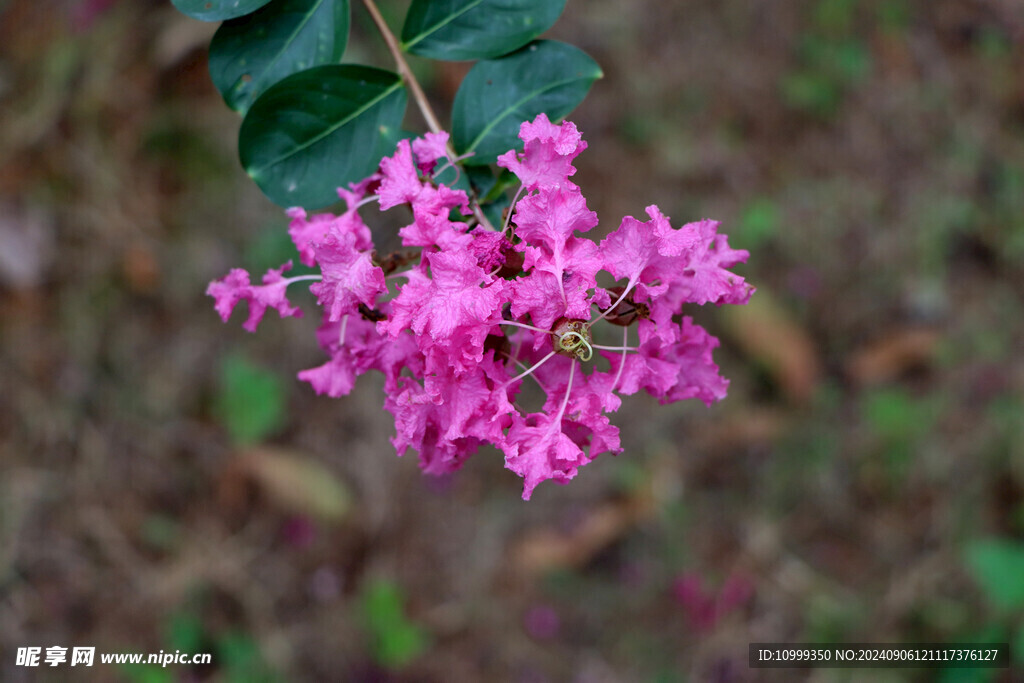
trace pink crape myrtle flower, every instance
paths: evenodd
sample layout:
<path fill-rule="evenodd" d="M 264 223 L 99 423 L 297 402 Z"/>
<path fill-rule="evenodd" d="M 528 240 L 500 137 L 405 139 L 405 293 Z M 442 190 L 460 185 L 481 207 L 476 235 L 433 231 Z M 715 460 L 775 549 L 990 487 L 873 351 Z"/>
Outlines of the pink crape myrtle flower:
<path fill-rule="evenodd" d="M 399 455 L 412 448 L 426 473 L 443 474 L 456 470 L 484 444 L 502 451 L 506 467 L 524 478 L 524 500 L 544 481 L 567 482 L 599 454 L 621 452 L 619 431 L 609 417 L 621 406 L 621 397 L 643 390 L 665 403 L 696 397 L 708 405 L 725 397 L 728 385 L 711 356 L 719 342 L 685 314 L 687 307 L 704 304 L 745 304 L 755 289 L 730 269 L 748 259 L 748 252 L 730 248 L 716 221 L 702 220 L 675 228 L 655 204 L 647 207 L 647 221 L 628 217 L 600 242 L 585 235 L 599 225 L 579 187 L 569 179 L 576 171 L 572 161 L 588 146 L 572 122 L 554 124 L 542 113 L 520 127 L 523 151 L 512 150 L 497 159 L 521 181 L 502 231 L 477 221 L 466 192 L 439 182 L 435 177 L 454 163 L 445 132 L 399 142 L 394 154 L 381 160 L 377 173 L 338 192 L 347 205 L 345 213 L 308 215 L 302 208 L 288 209 L 289 231 L 301 262 L 318 272 L 285 278 L 290 262 L 268 272 L 260 285 L 251 285 L 248 272 L 236 268 L 207 288 L 225 322 L 238 302 L 248 301 L 247 330 L 254 331 L 269 307 L 284 317 L 302 314 L 286 298 L 287 285 L 309 280 L 323 320 L 317 336 L 328 360 L 297 375 L 318 393 L 338 398 L 351 392 L 359 376 L 373 369 L 385 375 L 385 407 L 395 418 L 396 432 L 391 441 Z M 379 255 L 359 208 L 374 201 L 382 211 L 405 205 L 413 220 L 398 231 L 404 251 Z M 515 400 L 528 377 L 547 395 L 541 411 L 524 411 Z M 595 343 L 595 335 L 619 329 L 621 342 L 612 346 Z M 609 288 L 597 285 L 601 272 L 618 282 Z M 594 368 L 597 354 L 607 360 L 607 371 Z"/>

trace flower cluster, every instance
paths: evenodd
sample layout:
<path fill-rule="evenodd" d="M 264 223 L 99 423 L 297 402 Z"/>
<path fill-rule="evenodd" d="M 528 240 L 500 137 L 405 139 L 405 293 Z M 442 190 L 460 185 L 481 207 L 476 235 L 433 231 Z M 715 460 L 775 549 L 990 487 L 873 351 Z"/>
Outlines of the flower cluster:
<path fill-rule="evenodd" d="M 319 268 L 319 274 L 286 278 L 291 262 L 270 271 L 254 286 L 245 270 L 235 269 L 207 289 L 225 322 L 239 301 L 249 301 L 246 330 L 254 330 L 269 307 L 283 316 L 302 315 L 284 296 L 287 284 L 308 279 L 323 313 L 318 337 L 328 362 L 298 374 L 319 393 L 337 397 L 350 393 L 358 376 L 372 369 L 385 375 L 385 408 L 394 415 L 397 433 L 391 440 L 399 455 L 414 448 L 425 472 L 440 473 L 456 470 L 481 445 L 489 442 L 504 452 L 506 467 L 523 477 L 525 500 L 542 480 L 565 483 L 598 454 L 621 452 L 619 433 L 607 416 L 620 406 L 620 397 L 644 389 L 664 403 L 696 397 L 708 404 L 725 396 L 727 385 L 711 358 L 718 341 L 681 312 L 684 304 L 746 304 L 754 288 L 727 269 L 747 259 L 748 251 L 731 249 L 714 221 L 706 220 L 674 228 L 656 206 L 648 206 L 646 222 L 629 217 L 599 243 L 581 236 L 599 224 L 572 177 L 574 158 L 588 146 L 572 122 L 553 125 L 544 114 L 521 125 L 522 152 L 509 151 L 497 161 L 522 181 L 502 231 L 475 220 L 467 193 L 436 181 L 437 174 L 452 163 L 445 132 L 400 142 L 394 155 L 383 159 L 376 174 L 339 192 L 348 207 L 342 215 L 308 215 L 300 208 L 289 209 L 290 233 L 302 263 Z M 383 257 L 375 252 L 371 234 L 357 209 L 372 201 L 383 211 L 403 204 L 411 208 L 412 222 L 399 231 L 403 246 L 421 249 Z M 525 412 L 514 403 L 528 376 L 547 395 L 541 411 Z M 595 343 L 594 332 L 621 329 L 612 347 Z M 617 285 L 598 286 L 599 272 L 607 272 Z"/>

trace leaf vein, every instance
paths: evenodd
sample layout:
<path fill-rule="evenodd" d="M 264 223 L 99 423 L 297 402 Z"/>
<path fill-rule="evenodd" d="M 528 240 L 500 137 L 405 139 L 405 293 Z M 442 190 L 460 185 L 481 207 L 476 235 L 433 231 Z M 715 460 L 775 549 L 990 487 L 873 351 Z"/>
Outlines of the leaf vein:
<path fill-rule="evenodd" d="M 519 106 L 544 93 L 565 85 L 580 81 L 589 80 L 585 77 L 576 77 L 554 82 L 545 87 L 529 92 L 522 98 L 509 105 L 499 116 L 492 118 L 491 122 L 484 127 L 463 153 L 468 153 L 474 151 L 487 135 L 502 121 L 513 113 Z"/>
<path fill-rule="evenodd" d="M 421 33 L 409 41 L 402 44 L 402 49 L 406 51 L 453 21 L 460 16 L 480 5 L 485 0 L 475 0 L 462 9 L 449 15 L 441 21 L 433 25 L 428 27 Z"/>
<path fill-rule="evenodd" d="M 402 87 L 401 80 L 397 80 L 394 84 L 334 125 L 329 127 L 322 132 L 314 136 L 305 142 L 276 157 L 270 161 L 258 167 L 247 168 L 249 175 L 253 177 L 302 151 L 328 137 L 342 127 L 384 100 L 394 92 Z"/>

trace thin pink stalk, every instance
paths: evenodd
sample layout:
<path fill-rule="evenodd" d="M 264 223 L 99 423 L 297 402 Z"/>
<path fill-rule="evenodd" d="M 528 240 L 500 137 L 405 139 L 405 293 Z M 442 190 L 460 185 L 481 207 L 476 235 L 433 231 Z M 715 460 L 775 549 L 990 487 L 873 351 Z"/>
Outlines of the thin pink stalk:
<path fill-rule="evenodd" d="M 510 205 L 506 217 L 501 233 L 504 234 L 509 228 L 511 219 L 515 206 L 521 195 L 525 187 L 521 184 Z"/>
<path fill-rule="evenodd" d="M 540 381 L 533 372 L 532 373 L 533 368 L 529 368 L 523 363 L 517 359 L 513 357 L 513 362 L 517 365 L 522 368 L 527 368 L 527 373 L 528 371 L 530 377 L 532 377 L 537 384 L 541 389 L 547 393 L 547 389 L 544 384 L 540 382 Z"/>
<path fill-rule="evenodd" d="M 567 406 L 572 387 L 576 365 L 576 361 L 574 358 L 571 362 L 569 377 L 566 390 L 566 394 L 563 400 L 558 414 L 552 424 L 560 424 Z"/>
<path fill-rule="evenodd" d="M 297 276 L 290 278 L 285 278 L 286 287 L 296 282 L 307 281 L 318 281 L 322 280 L 322 275 L 317 275 L 312 274 L 308 275 Z"/>
<path fill-rule="evenodd" d="M 518 327 L 538 332 L 545 334 L 554 334 L 550 330 L 546 330 L 533 326 L 515 321 L 502 320 L 499 324 L 503 325 L 512 326 Z"/>
<path fill-rule="evenodd" d="M 344 346 L 348 321 L 350 316 L 346 314 L 342 319 L 340 327 L 339 336 L 339 346 Z"/>
<path fill-rule="evenodd" d="M 353 208 L 358 209 L 368 204 L 378 202 L 379 204 L 379 197 L 376 195 L 371 195 L 366 197 L 359 202 L 358 201 L 357 205 Z"/>
<path fill-rule="evenodd" d="M 632 347 L 626 346 L 614 347 L 596 344 L 591 344 L 592 348 L 599 349 L 609 351 L 637 351 L 639 347 Z"/>
<path fill-rule="evenodd" d="M 557 352 L 552 351 L 535 364 L 519 375 L 507 381 L 504 386 L 506 386 L 527 376 L 550 359 Z"/>
<path fill-rule="evenodd" d="M 632 290 L 636 283 L 631 281 L 616 301 L 596 318 L 587 325 L 592 325 L 603 319 L 617 307 L 624 299 L 628 293 Z"/>
<path fill-rule="evenodd" d="M 623 352 L 620 361 L 620 365 L 610 389 L 609 388 L 609 393 L 614 392 L 620 380 L 625 364 L 625 359 L 628 347 L 628 327 L 623 327 Z"/>

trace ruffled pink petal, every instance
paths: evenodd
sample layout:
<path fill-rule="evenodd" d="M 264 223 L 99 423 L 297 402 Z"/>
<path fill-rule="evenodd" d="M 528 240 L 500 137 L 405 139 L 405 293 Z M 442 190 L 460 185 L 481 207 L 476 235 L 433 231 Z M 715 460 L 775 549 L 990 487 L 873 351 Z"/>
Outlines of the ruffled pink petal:
<path fill-rule="evenodd" d="M 249 300 L 251 293 L 250 277 L 246 270 L 238 268 L 234 268 L 224 277 L 209 284 L 205 294 L 215 299 L 215 310 L 224 322 L 228 321 L 234 308 L 240 300 Z"/>
<path fill-rule="evenodd" d="M 378 194 L 381 210 L 385 210 L 401 204 L 415 202 L 424 188 L 424 184 L 420 179 L 414 164 L 410 142 L 403 139 L 399 143 L 394 156 L 382 158 L 380 166 L 381 180 Z"/>
<path fill-rule="evenodd" d="M 431 132 L 426 133 L 423 137 L 413 140 L 412 149 L 418 168 L 426 175 L 432 173 L 438 159 L 448 158 L 447 144 L 449 139 L 449 133 L 442 131 L 437 133 Z"/>
<path fill-rule="evenodd" d="M 343 315 L 355 312 L 360 303 L 372 307 L 377 297 L 387 291 L 384 275 L 381 268 L 373 264 L 370 254 L 355 247 L 357 238 L 354 234 L 333 232 L 314 247 L 316 261 L 321 270 L 322 280 L 310 286 L 310 291 L 316 295 L 319 305 L 324 306 L 329 320 L 339 320 Z"/>
<path fill-rule="evenodd" d="M 559 125 L 552 124 L 545 113 L 541 113 L 531 122 L 524 122 L 520 128 L 520 139 L 524 141 L 524 152 L 519 154 L 512 150 L 498 157 L 497 164 L 513 172 L 522 181 L 525 191 L 532 191 L 542 188 L 576 187 L 567 179 L 577 171 L 572 165 L 572 160 L 587 147 L 575 125 L 567 121 Z"/>

